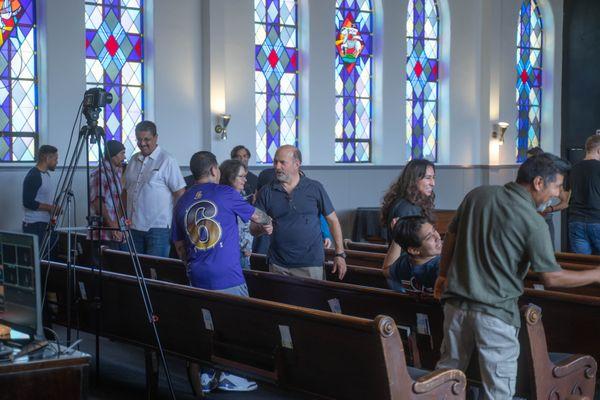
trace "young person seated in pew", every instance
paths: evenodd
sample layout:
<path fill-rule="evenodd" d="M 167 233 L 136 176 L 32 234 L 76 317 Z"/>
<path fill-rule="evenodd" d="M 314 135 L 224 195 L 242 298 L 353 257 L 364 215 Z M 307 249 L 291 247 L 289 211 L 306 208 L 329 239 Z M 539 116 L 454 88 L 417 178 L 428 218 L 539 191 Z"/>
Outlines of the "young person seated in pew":
<path fill-rule="evenodd" d="M 393 240 L 384 259 L 383 272 L 391 289 L 405 293 L 405 288 L 421 291 L 427 290 L 432 291 L 438 275 L 442 241 L 439 234 L 433 226 L 424 216 L 410 216 L 399 219 L 393 229 Z M 402 253 L 402 249 L 406 249 L 406 253 Z"/>
<path fill-rule="evenodd" d="M 267 231 L 272 230 L 271 219 L 265 213 L 251 205 L 232 187 L 218 184 L 220 177 L 220 171 L 215 155 L 206 151 L 201 151 L 194 154 L 190 161 L 190 169 L 195 179 L 195 184 L 180 198 L 175 207 L 172 226 L 172 238 L 179 258 L 186 263 L 191 284 L 195 287 L 217 291 L 229 294 L 248 297 L 248 291 L 240 263 L 240 249 L 237 217 L 244 222 L 251 220 Z M 207 393 L 216 388 L 228 391 L 251 391 L 257 388 L 256 383 L 235 375 L 226 373 L 217 374 L 215 370 L 205 370 L 201 375 L 202 390 Z"/>

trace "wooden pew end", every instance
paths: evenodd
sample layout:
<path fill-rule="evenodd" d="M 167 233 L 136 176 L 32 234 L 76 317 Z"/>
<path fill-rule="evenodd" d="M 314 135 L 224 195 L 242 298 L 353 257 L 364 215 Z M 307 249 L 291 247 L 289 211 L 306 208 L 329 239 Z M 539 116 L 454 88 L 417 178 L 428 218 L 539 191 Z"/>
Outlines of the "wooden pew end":
<path fill-rule="evenodd" d="M 466 387 L 466 377 L 462 371 L 454 369 L 440 369 L 421 376 L 416 379 L 413 385 L 413 389 L 416 394 L 423 394 L 431 392 L 441 387 L 449 387 L 453 395 L 460 396 L 464 396 Z"/>
<path fill-rule="evenodd" d="M 582 399 L 594 396 L 597 370 L 597 364 L 593 357 L 588 355 L 556 353 L 548 353 L 545 333 L 542 321 L 542 309 L 532 303 L 521 308 L 529 341 L 529 347 L 526 351 L 528 361 L 533 367 L 532 371 L 535 375 L 534 386 L 534 391 L 544 398 L 555 398 Z"/>

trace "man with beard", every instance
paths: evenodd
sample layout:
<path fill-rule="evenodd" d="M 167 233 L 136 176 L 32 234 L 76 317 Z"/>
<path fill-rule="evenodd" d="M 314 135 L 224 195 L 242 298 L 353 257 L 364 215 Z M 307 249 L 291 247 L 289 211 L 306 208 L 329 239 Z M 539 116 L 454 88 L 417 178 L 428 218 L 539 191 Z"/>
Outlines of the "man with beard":
<path fill-rule="evenodd" d="M 289 145 L 283 145 L 277 151 L 274 158 L 275 179 L 261 189 L 258 194 L 255 207 L 264 211 L 273 219 L 273 231 L 268 252 L 269 271 L 282 274 L 323 280 L 323 270 L 324 254 L 319 215 L 324 215 L 332 233 L 336 252 L 334 259 L 333 273 L 337 273 L 342 280 L 346 271 L 345 255 L 341 227 L 333 206 L 322 184 L 301 174 L 300 170 L 302 155 L 296 147 Z M 260 227 L 253 224 L 250 228 L 255 235 L 262 233 Z"/>
<path fill-rule="evenodd" d="M 56 147 L 49 145 L 42 145 L 38 151 L 38 160 L 35 167 L 31 168 L 24 179 L 22 197 L 22 202 L 24 210 L 24 217 L 22 225 L 23 232 L 37 235 L 39 239 L 38 242 L 41 245 L 51 217 L 55 210 L 53 203 L 53 190 L 51 177 L 49 172 L 55 170 L 58 162 L 58 151 Z"/>

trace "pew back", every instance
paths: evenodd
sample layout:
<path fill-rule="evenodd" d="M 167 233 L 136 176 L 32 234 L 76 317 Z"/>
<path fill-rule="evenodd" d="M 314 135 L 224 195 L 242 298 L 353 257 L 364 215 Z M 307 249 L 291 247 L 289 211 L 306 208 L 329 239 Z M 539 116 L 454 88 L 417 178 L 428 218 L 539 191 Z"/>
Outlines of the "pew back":
<path fill-rule="evenodd" d="M 242 371 L 266 380 L 274 381 L 286 387 L 326 397 L 346 399 L 355 398 L 409 399 L 418 398 L 464 398 L 464 376 L 458 371 L 440 371 L 421 378 L 414 384 L 405 365 L 402 345 L 394 320 L 385 316 L 378 316 L 374 319 L 364 319 L 250 298 L 243 298 L 170 283 L 147 280 L 148 290 L 153 302 L 162 344 L 165 350 L 177 356 L 234 371 Z M 146 320 L 135 277 L 104 271 L 101 278 L 103 292 L 100 335 L 154 349 L 155 344 Z M 97 294 L 98 271 L 75 266 L 75 273 L 80 296 L 76 312 L 81 330 L 93 331 L 95 325 L 93 300 Z M 64 322 L 66 269 L 64 265 L 53 263 L 48 278 L 48 291 L 55 293 L 57 301 L 49 306 L 55 307 L 55 320 Z"/>

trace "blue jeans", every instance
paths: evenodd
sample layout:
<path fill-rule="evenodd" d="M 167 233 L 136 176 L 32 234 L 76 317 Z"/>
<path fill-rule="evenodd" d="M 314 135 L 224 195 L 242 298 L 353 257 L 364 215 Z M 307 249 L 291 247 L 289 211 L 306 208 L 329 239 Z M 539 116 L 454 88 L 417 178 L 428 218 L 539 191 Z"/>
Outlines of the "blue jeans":
<path fill-rule="evenodd" d="M 570 251 L 575 253 L 584 254 L 588 254 L 600 255 L 600 223 L 571 222 L 568 224 L 569 234 Z"/>
<path fill-rule="evenodd" d="M 170 228 L 152 228 L 148 231 L 141 231 L 132 229 L 131 231 L 132 237 L 137 253 L 165 257 L 169 257 L 170 245 L 170 237 L 171 233 Z"/>

